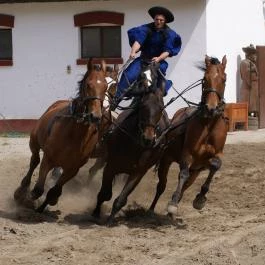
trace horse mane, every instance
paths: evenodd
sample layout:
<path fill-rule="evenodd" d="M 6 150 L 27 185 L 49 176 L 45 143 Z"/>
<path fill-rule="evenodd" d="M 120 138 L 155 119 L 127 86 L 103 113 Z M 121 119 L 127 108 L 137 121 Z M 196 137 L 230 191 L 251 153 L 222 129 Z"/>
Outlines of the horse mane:
<path fill-rule="evenodd" d="M 82 93 L 85 86 L 86 80 L 89 74 L 88 70 L 83 76 L 83 78 L 79 81 L 78 82 L 78 91 L 75 98 L 80 98 L 78 97 L 82 96 Z"/>
<path fill-rule="evenodd" d="M 205 61 L 201 61 L 199 62 L 194 66 L 204 72 L 206 71 L 206 68 Z M 214 57 L 210 57 L 210 60 L 211 64 L 216 65 L 220 64 L 220 62 L 218 58 Z"/>

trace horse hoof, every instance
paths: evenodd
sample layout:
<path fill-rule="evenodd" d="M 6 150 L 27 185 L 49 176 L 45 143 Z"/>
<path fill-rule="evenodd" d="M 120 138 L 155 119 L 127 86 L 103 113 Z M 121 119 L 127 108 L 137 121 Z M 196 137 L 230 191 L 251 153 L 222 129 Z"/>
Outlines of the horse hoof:
<path fill-rule="evenodd" d="M 198 210 L 200 210 L 204 207 L 207 200 L 206 196 L 198 194 L 194 200 L 193 203 L 193 207 Z"/>
<path fill-rule="evenodd" d="M 18 205 L 31 209 L 34 209 L 35 206 L 33 201 L 31 199 L 28 192 L 28 187 L 24 187 L 20 186 L 14 193 L 14 197 L 15 201 L 19 204 Z"/>
<path fill-rule="evenodd" d="M 91 215 L 93 217 L 96 219 L 99 219 L 100 217 L 100 210 L 96 208 L 95 208 Z"/>
<path fill-rule="evenodd" d="M 113 217 L 109 217 L 107 220 L 106 225 L 107 227 L 111 227 L 115 226 L 116 223 Z"/>
<path fill-rule="evenodd" d="M 43 204 L 42 205 L 38 207 L 35 211 L 39 213 L 42 213 L 44 210 L 46 206 L 47 205 Z"/>
<path fill-rule="evenodd" d="M 28 192 L 28 187 L 19 186 L 14 193 L 14 197 L 15 201 L 18 201 L 19 202 L 24 200 L 25 199 Z"/>
<path fill-rule="evenodd" d="M 34 203 L 31 199 L 27 198 L 26 197 L 23 201 L 23 206 L 24 206 L 29 209 L 35 209 L 35 204 Z"/>
<path fill-rule="evenodd" d="M 154 209 L 148 209 L 147 211 L 147 215 L 152 217 L 156 216 L 155 215 Z"/>
<path fill-rule="evenodd" d="M 178 206 L 171 203 L 169 203 L 167 209 L 168 215 L 171 217 L 176 216 L 178 213 Z"/>
<path fill-rule="evenodd" d="M 175 220 L 176 220 L 178 213 L 178 206 L 171 203 L 169 203 L 167 209 L 167 215 L 170 219 L 174 221 Z"/>

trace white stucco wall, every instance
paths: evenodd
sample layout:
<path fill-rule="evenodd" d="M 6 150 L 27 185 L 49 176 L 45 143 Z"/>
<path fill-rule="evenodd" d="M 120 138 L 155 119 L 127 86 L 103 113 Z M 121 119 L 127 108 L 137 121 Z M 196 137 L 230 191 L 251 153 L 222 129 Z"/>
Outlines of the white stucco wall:
<path fill-rule="evenodd" d="M 181 90 L 201 77 L 202 73 L 193 66 L 196 62 L 203 59 L 206 49 L 205 0 L 195 0 L 185 1 L 177 0 L 147 1 L 116 0 L 112 1 L 102 1 L 51 3 L 0 4 L 1 14 L 15 15 L 15 26 L 13 30 L 13 53 L 14 65 L 10 67 L 0 67 L 0 114 L 7 118 L 38 118 L 52 102 L 58 99 L 74 97 L 77 86 L 77 82 L 85 71 L 85 66 L 76 66 L 76 60 L 79 56 L 79 29 L 74 27 L 73 16 L 79 13 L 102 10 L 125 13 L 125 24 L 122 28 L 122 56 L 126 62 L 130 49 L 127 36 L 127 29 L 134 26 L 151 22 L 152 18 L 146 13 L 150 7 L 156 5 L 166 6 L 175 14 L 175 21 L 169 25 L 182 36 L 183 46 L 181 53 L 176 57 L 168 59 L 170 66 L 167 73 L 168 78 L 172 80 L 176 89 Z M 197 89 L 186 95 L 189 99 L 199 101 L 200 89 Z M 170 115 L 184 102 L 178 100 L 168 108 Z M 177 95 L 172 89 L 166 100 Z M 71 66 L 72 70 L 71 74 L 67 74 L 66 69 L 67 65 Z"/>
<path fill-rule="evenodd" d="M 245 55 L 241 48 L 247 46 L 251 43 L 255 45 L 265 45 L 265 34 L 263 8 L 263 1 L 259 0 L 208 0 L 207 3 L 206 13 L 207 37 L 207 53 L 212 56 L 213 55 L 221 59 L 223 55 L 226 55 L 228 60 L 226 72 L 227 74 L 227 81 L 225 95 L 226 102 L 236 102 L 237 95 L 237 91 L 241 81 L 238 70 L 239 64 L 241 59 L 245 58 Z"/>

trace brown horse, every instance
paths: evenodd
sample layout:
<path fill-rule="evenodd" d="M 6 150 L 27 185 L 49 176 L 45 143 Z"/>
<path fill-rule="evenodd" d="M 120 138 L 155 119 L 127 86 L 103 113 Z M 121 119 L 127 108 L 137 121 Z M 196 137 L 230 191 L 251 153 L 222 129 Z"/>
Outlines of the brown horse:
<path fill-rule="evenodd" d="M 118 80 L 119 68 L 117 64 L 115 64 L 114 67 L 106 66 L 106 76 L 105 78 L 107 82 L 108 86 L 104 99 L 103 103 L 102 116 L 101 121 L 99 127 L 99 140 L 89 158 L 97 158 L 94 164 L 89 170 L 89 179 L 92 179 L 99 169 L 101 169 L 104 165 L 105 158 L 106 154 L 106 147 L 104 143 L 104 136 L 108 130 L 112 123 L 115 118 L 112 111 L 110 109 L 110 104 L 115 94 Z M 55 179 L 59 178 L 61 174 L 61 168 L 55 167 L 52 171 L 52 177 Z M 51 105 L 48 110 L 63 102 L 71 103 L 67 100 L 60 100 Z"/>
<path fill-rule="evenodd" d="M 168 209 L 169 214 L 176 215 L 177 206 L 181 199 L 185 190 L 193 183 L 202 170 L 209 169 L 209 174 L 199 193 L 193 201 L 194 208 L 201 209 L 204 207 L 206 200 L 206 193 L 208 192 L 210 184 L 216 171 L 221 167 L 223 151 L 226 139 L 228 127 L 226 119 L 224 117 L 224 94 L 226 77 L 225 70 L 227 61 L 225 55 L 220 63 L 217 59 L 206 56 L 205 60 L 204 77 L 202 81 L 202 90 L 201 103 L 198 108 L 193 107 L 183 108 L 176 112 L 171 122 L 167 135 L 167 146 L 159 163 L 158 172 L 159 182 L 157 186 L 157 192 L 150 209 L 154 210 L 156 204 L 160 196 L 165 190 L 167 180 L 167 176 L 170 166 L 174 161 L 180 165 L 179 180 L 176 191 L 173 193 L 172 200 L 169 202 Z"/>
<path fill-rule="evenodd" d="M 53 205 L 57 203 L 58 199 L 61 194 L 63 185 L 77 174 L 79 168 L 85 164 L 90 156 L 98 140 L 99 132 L 98 128 L 102 117 L 102 107 L 107 85 L 105 78 L 106 65 L 102 60 L 100 69 L 94 65 L 91 58 L 88 64 L 87 72 L 79 83 L 79 90 L 76 98 L 70 102 L 66 100 L 58 101 L 51 105 L 38 121 L 30 136 L 30 141 L 29 145 L 32 153 L 29 170 L 23 179 L 20 186 L 14 193 L 14 197 L 16 201 L 25 202 L 35 200 L 43 194 L 47 173 L 55 167 L 61 167 L 63 171 L 53 188 L 48 191 L 46 198 L 42 204 L 37 210 L 41 213 L 48 204 Z M 40 162 L 40 149 L 43 149 L 43 157 L 41 161 L 38 180 L 30 194 L 27 193 L 31 182 L 31 178 L 34 170 Z"/>
<path fill-rule="evenodd" d="M 150 64 L 145 67 L 135 85 L 135 90 L 132 88 L 131 95 L 137 90 L 139 94 L 139 98 L 133 110 L 124 111 L 119 116 L 115 124 L 116 126 L 107 139 L 108 154 L 103 173 L 102 186 L 97 198 L 97 204 L 92 216 L 99 217 L 102 203 L 111 199 L 112 195 L 112 184 L 115 177 L 118 174 L 124 173 L 129 175 L 126 183 L 121 193 L 114 201 L 111 214 L 108 219 L 108 223 L 112 223 L 117 212 L 126 204 L 127 198 L 137 185 L 147 171 L 155 162 L 159 154 L 159 146 L 153 148 L 155 141 L 163 129 L 165 129 L 169 121 L 164 109 L 163 94 L 164 96 L 164 87 L 156 88 L 157 80 L 157 73 L 158 65 L 154 64 Z"/>

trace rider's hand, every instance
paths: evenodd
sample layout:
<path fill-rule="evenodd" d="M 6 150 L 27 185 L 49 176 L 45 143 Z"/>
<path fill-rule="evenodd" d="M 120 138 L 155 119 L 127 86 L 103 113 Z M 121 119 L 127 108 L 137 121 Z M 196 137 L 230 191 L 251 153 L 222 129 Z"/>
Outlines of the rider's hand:
<path fill-rule="evenodd" d="M 153 57 L 152 60 L 152 62 L 159 63 L 160 61 L 160 57 Z"/>
<path fill-rule="evenodd" d="M 135 52 L 131 52 L 129 58 L 131 59 L 135 59 L 136 57 L 136 53 Z"/>

